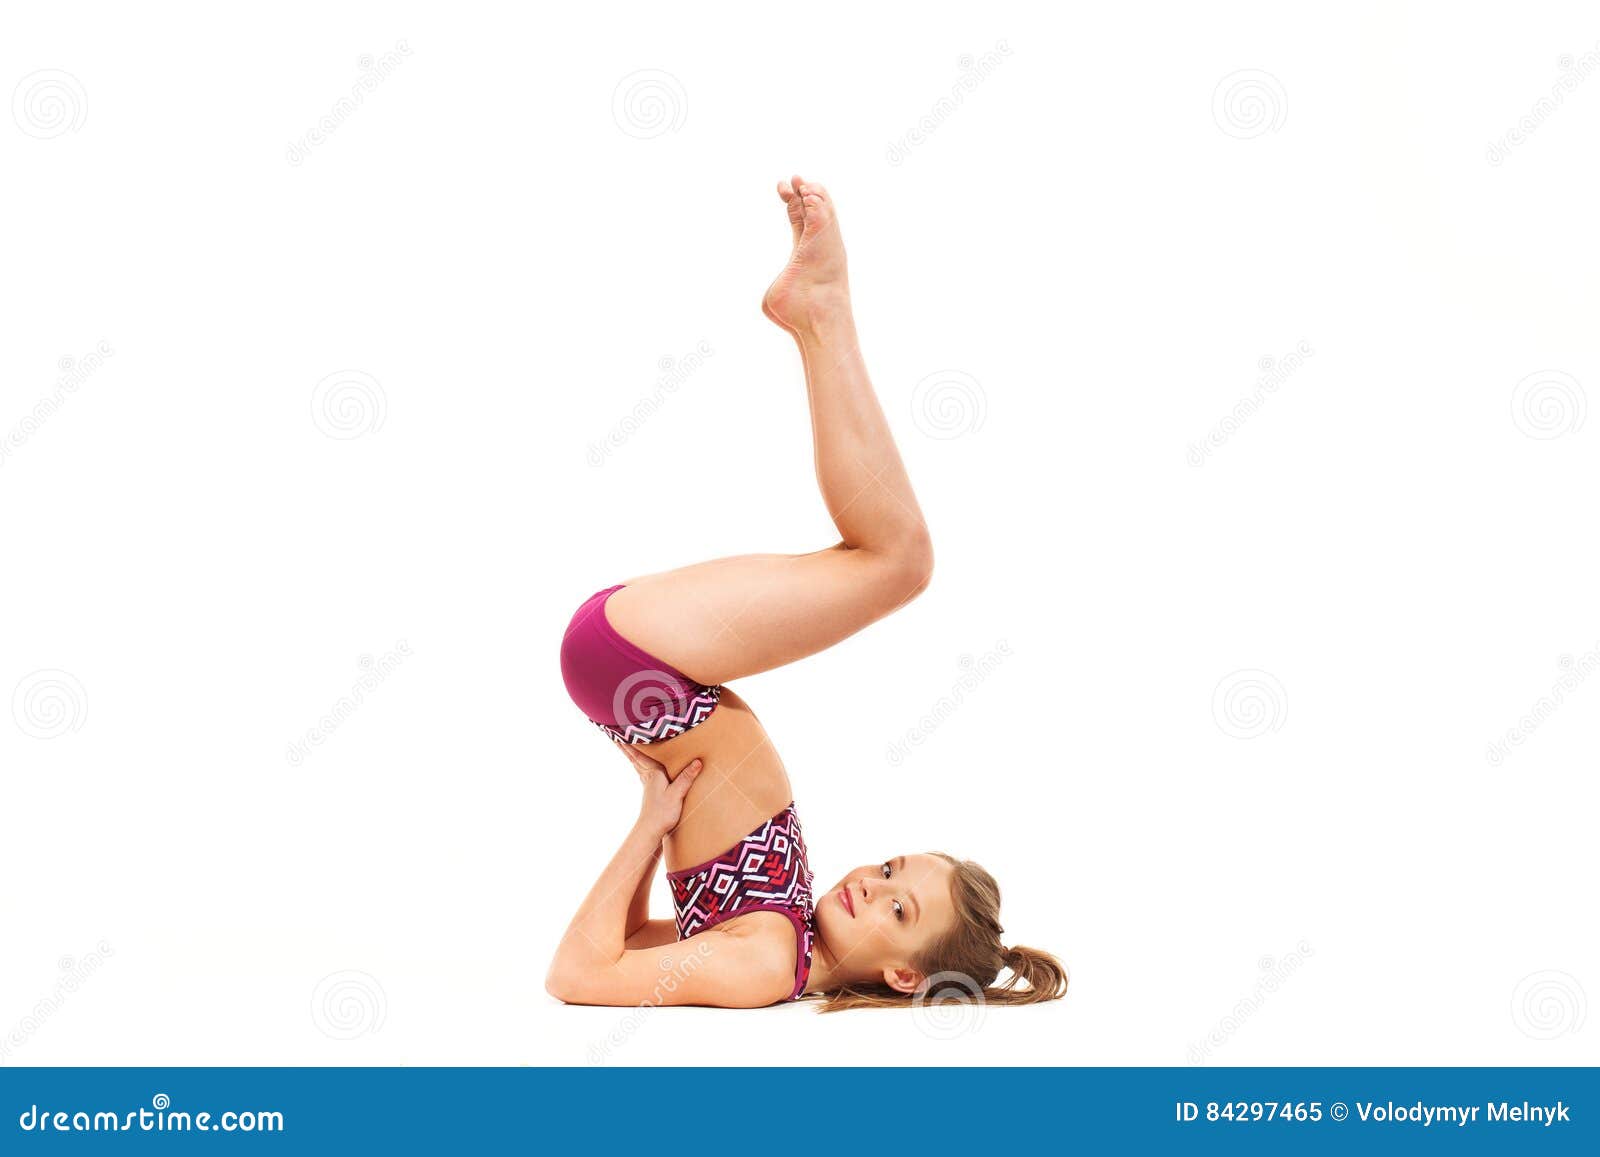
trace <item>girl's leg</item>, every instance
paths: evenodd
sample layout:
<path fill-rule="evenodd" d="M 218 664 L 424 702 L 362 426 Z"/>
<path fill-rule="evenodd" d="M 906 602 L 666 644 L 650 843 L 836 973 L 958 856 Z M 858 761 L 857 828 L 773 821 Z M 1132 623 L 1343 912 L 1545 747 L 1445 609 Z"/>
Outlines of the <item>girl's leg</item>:
<path fill-rule="evenodd" d="M 779 185 L 794 230 L 795 246 L 790 262 L 765 296 L 763 310 L 795 337 L 804 363 L 812 418 L 817 480 L 842 541 L 826 549 L 802 555 L 748 555 L 721 559 L 631 580 L 607 602 L 607 618 L 625 638 L 701 683 L 716 684 L 783 665 L 829 647 L 903 605 L 928 585 L 933 556 L 925 522 L 861 357 L 849 297 L 845 254 L 832 202 L 823 187 L 796 179 Z"/>

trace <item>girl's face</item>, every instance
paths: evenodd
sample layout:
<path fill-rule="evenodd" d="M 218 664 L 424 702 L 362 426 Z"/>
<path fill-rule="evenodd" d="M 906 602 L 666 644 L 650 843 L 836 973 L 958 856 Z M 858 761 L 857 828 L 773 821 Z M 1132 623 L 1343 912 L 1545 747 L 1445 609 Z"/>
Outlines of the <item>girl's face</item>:
<path fill-rule="evenodd" d="M 883 982 L 908 993 L 924 979 L 911 962 L 953 928 L 956 917 L 950 887 L 954 867 L 939 856 L 915 853 L 851 869 L 834 887 L 814 895 L 817 933 L 833 958 L 841 979 L 857 982 Z"/>

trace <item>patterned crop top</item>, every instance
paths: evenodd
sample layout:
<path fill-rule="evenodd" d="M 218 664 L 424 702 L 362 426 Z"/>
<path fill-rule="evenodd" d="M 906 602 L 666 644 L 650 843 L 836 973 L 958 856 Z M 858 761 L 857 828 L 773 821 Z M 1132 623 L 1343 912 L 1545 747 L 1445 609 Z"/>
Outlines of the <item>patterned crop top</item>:
<path fill-rule="evenodd" d="M 757 911 L 780 911 L 793 923 L 797 937 L 795 986 L 787 1000 L 796 1000 L 803 994 L 810 971 L 815 928 L 812 876 L 798 819 L 792 802 L 723 854 L 701 864 L 667 874 L 673 897 L 679 939 L 684 939 L 734 917 Z"/>

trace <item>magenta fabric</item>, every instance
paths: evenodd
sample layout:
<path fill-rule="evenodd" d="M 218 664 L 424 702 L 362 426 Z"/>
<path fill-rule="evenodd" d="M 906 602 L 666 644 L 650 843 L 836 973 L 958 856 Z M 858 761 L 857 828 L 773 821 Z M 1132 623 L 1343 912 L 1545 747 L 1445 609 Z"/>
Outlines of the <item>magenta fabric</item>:
<path fill-rule="evenodd" d="M 711 715 L 722 689 L 700 684 L 629 642 L 609 624 L 604 608 L 611 595 L 623 588 L 620 584 L 595 593 L 580 606 L 566 630 L 561 649 L 561 670 L 569 695 L 584 714 L 612 738 L 640 744 L 658 741 L 683 733 Z"/>
<path fill-rule="evenodd" d="M 788 1000 L 798 999 L 804 992 L 811 968 L 815 928 L 813 881 L 801 828 L 792 802 L 721 855 L 697 865 L 668 873 L 680 941 L 730 919 L 757 911 L 776 911 L 788 917 L 797 935 L 796 978 Z"/>

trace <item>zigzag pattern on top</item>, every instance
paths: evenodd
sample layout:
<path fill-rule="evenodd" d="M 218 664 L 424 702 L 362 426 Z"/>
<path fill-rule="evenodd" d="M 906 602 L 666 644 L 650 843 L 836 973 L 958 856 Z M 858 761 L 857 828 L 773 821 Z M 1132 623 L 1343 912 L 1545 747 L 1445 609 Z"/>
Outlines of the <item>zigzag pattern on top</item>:
<path fill-rule="evenodd" d="M 702 722 L 711 715 L 719 699 L 722 688 L 699 686 L 695 692 L 686 698 L 677 710 L 666 711 L 652 719 L 618 728 L 593 720 L 594 724 L 612 739 L 632 744 L 646 744 L 670 739 L 687 731 Z"/>
<path fill-rule="evenodd" d="M 778 906 L 795 915 L 797 924 L 797 981 L 793 997 L 801 993 L 810 968 L 815 929 L 811 871 L 799 823 L 792 803 L 722 855 L 694 868 L 668 874 L 680 940 L 747 910 L 764 906 Z"/>

